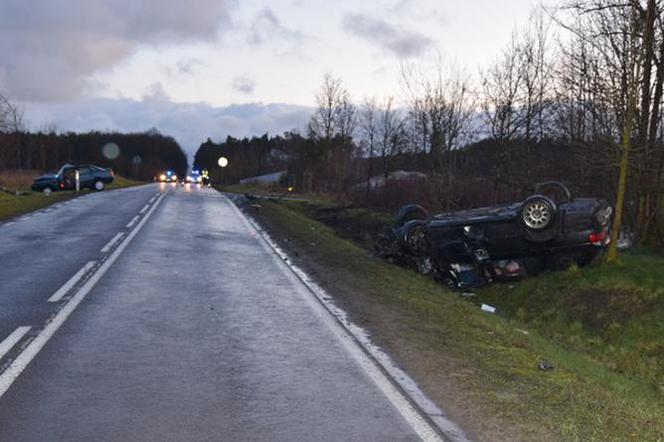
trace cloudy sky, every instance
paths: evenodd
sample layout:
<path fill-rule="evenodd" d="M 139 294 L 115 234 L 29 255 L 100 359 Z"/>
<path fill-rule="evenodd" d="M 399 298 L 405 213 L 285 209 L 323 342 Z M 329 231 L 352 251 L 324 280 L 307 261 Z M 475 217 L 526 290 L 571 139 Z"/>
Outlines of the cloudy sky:
<path fill-rule="evenodd" d="M 304 128 L 325 72 L 341 78 L 356 102 L 368 97 L 401 96 L 398 78 L 400 63 L 425 61 L 439 55 L 464 67 L 472 74 L 493 59 L 508 41 L 515 26 L 524 26 L 537 0 L 388 0 L 384 1 L 318 0 L 0 0 L 0 91 L 23 106 L 28 124 L 34 129 L 53 123 L 61 130 L 100 130 L 141 131 L 154 127 L 175 137 L 190 155 L 208 136 L 217 141 L 227 135 L 242 136 Z"/>

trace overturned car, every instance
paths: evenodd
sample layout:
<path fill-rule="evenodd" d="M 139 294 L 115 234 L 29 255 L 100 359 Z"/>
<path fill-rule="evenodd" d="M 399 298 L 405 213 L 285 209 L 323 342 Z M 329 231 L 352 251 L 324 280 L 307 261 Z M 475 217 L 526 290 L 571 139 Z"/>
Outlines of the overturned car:
<path fill-rule="evenodd" d="M 561 270 L 573 264 L 584 267 L 601 255 L 610 241 L 609 231 L 612 209 L 604 200 L 592 198 L 573 198 L 566 186 L 557 182 L 547 182 L 536 185 L 535 193 L 521 202 L 442 214 L 430 215 L 422 206 L 411 204 L 402 207 L 397 214 L 395 224 L 386 237 L 387 247 L 383 247 L 383 253 L 388 259 L 412 265 L 423 273 L 430 274 L 449 287 L 457 289 L 482 286 L 492 281 L 506 280 L 539 273 L 546 270 Z"/>

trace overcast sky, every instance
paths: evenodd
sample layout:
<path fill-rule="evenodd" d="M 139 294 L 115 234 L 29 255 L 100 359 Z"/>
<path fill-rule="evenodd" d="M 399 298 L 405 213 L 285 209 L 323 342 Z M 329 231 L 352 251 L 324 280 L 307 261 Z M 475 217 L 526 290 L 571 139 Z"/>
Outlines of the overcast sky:
<path fill-rule="evenodd" d="M 426 60 L 440 55 L 475 74 L 502 50 L 516 26 L 524 26 L 538 1 L 530 0 L 391 0 L 385 1 L 267 0 L 0 0 L 0 91 L 22 104 L 31 129 L 53 122 L 61 130 L 101 130 L 140 131 L 155 127 L 163 133 L 174 135 L 190 155 L 208 136 L 217 141 L 228 135 L 241 136 L 303 128 L 325 72 L 341 78 L 356 102 L 371 96 L 401 96 L 398 78 L 400 63 Z"/>

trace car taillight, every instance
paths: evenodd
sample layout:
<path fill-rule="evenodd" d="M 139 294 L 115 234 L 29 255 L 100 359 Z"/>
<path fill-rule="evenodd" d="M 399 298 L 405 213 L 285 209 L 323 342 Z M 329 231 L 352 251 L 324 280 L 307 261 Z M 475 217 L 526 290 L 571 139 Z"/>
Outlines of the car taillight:
<path fill-rule="evenodd" d="M 109 169 L 110 173 L 110 176 L 113 177 L 114 177 L 114 171 L 111 169 Z"/>
<path fill-rule="evenodd" d="M 605 244 L 605 239 L 608 244 L 608 235 L 603 231 L 599 232 L 595 232 L 591 233 L 588 237 L 589 242 L 594 245 L 596 246 L 600 246 L 604 244 Z"/>
<path fill-rule="evenodd" d="M 60 188 L 63 189 L 64 189 L 64 183 L 60 183 Z"/>

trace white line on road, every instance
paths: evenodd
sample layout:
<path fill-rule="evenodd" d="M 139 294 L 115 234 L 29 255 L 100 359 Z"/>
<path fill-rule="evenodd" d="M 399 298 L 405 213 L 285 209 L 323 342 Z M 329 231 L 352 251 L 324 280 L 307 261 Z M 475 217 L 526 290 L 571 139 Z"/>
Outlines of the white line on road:
<path fill-rule="evenodd" d="M 2 225 L 5 227 L 15 224 L 15 222 L 11 221 L 13 222 L 7 222 Z"/>
<path fill-rule="evenodd" d="M 113 246 L 116 243 L 125 235 L 122 231 L 113 237 L 101 250 L 102 253 L 107 253 Z"/>
<path fill-rule="evenodd" d="M 273 258 L 285 275 L 294 282 L 296 287 L 303 287 L 308 292 L 301 292 L 304 298 L 370 378 L 423 441 L 441 441 L 442 439 L 432 424 L 424 418 L 425 414 L 431 419 L 448 440 L 461 442 L 469 440 L 461 428 L 444 415 L 442 411 L 421 392 L 414 382 L 403 372 L 394 373 L 390 366 L 394 364 L 390 361 L 386 367 L 386 355 L 377 356 L 371 347 L 367 346 L 368 341 L 358 334 L 359 328 L 350 322 L 345 314 L 343 319 L 336 315 L 322 299 L 328 297 L 318 292 L 319 287 L 313 287 L 305 273 L 295 266 L 284 261 L 285 255 L 273 242 L 270 237 L 240 211 L 232 201 L 224 196 L 251 233 L 256 233 L 263 247 Z M 403 379 L 409 381 L 404 384 Z M 417 409 L 413 404 L 417 403 Z"/>
<path fill-rule="evenodd" d="M 138 221 L 139 217 L 137 214 L 126 226 L 126 228 L 130 228 Z"/>
<path fill-rule="evenodd" d="M 139 213 L 142 214 L 150 207 L 149 204 L 146 204 L 140 211 Z"/>
<path fill-rule="evenodd" d="M 5 354 L 11 350 L 14 346 L 31 328 L 30 326 L 20 326 L 13 332 L 4 340 L 0 344 L 0 359 L 5 356 Z"/>
<path fill-rule="evenodd" d="M 71 278 L 51 296 L 48 300 L 48 302 L 56 302 L 60 301 L 65 294 L 93 267 L 97 263 L 94 261 L 90 261 L 82 268 Z"/>
<path fill-rule="evenodd" d="M 150 204 L 156 199 L 157 195 L 156 195 L 152 197 L 149 201 Z"/>
<path fill-rule="evenodd" d="M 120 255 L 135 236 L 141 229 L 150 217 L 160 202 L 163 197 L 156 201 L 152 208 L 137 226 L 70 300 L 57 314 L 0 376 L 0 398 L 4 395 L 9 388 L 62 325 L 111 266 Z"/>

